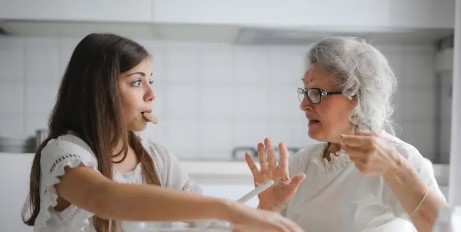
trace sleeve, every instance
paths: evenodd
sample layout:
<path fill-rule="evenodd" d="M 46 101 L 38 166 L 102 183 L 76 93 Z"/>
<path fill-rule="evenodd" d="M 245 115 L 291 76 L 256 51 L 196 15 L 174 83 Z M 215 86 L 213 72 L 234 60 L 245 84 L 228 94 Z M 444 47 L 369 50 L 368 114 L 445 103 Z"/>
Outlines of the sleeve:
<path fill-rule="evenodd" d="M 416 172 L 421 181 L 428 186 L 430 190 L 446 201 L 446 200 L 438 185 L 434 175 L 434 171 L 433 169 L 432 162 L 422 156 L 417 149 L 411 146 L 404 148 L 397 148 L 401 155 L 405 157 L 409 161 L 410 165 Z M 404 218 L 409 220 L 407 212 L 403 208 L 400 202 L 393 192 L 391 188 L 386 184 L 384 195 L 385 199 L 391 207 L 393 213 L 398 217 Z"/>
<path fill-rule="evenodd" d="M 65 167 L 75 168 L 83 165 L 84 166 L 89 167 L 99 172 L 97 168 L 97 161 L 94 155 L 84 141 L 73 135 L 65 135 L 54 139 L 50 140 L 41 152 L 40 163 L 41 173 L 40 194 L 41 200 L 39 213 L 36 220 L 36 226 L 44 225 L 51 216 L 49 210 L 55 206 L 56 207 L 58 195 L 55 187 L 60 181 L 60 177 L 65 174 Z"/>
<path fill-rule="evenodd" d="M 160 181 L 163 187 L 188 192 L 197 193 L 201 194 L 202 190 L 189 176 L 180 163 L 176 156 L 175 156 L 168 150 L 162 146 L 154 143 L 150 143 L 148 149 L 149 153 L 153 159 Z"/>

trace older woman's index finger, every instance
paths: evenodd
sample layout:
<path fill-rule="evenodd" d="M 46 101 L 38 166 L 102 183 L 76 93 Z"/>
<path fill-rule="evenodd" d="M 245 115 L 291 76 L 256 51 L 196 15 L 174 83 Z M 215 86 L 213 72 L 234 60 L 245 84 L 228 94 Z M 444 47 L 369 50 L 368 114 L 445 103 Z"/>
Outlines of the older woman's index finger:
<path fill-rule="evenodd" d="M 357 135 L 352 135 L 342 134 L 341 137 L 341 145 L 344 145 L 352 147 L 360 147 L 367 143 L 368 137 L 369 136 Z"/>

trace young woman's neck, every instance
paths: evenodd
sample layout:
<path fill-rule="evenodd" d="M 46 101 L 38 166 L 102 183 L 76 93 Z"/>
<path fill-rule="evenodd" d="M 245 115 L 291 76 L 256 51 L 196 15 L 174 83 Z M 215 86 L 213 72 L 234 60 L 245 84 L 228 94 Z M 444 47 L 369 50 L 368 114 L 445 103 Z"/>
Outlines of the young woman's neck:
<path fill-rule="evenodd" d="M 119 140 L 118 142 L 112 151 L 112 155 L 113 159 L 112 161 L 116 162 L 124 156 L 122 155 L 120 155 L 116 156 L 116 155 L 121 153 L 119 152 L 123 152 L 120 154 L 123 154 L 124 151 L 122 151 L 123 147 L 124 143 L 123 145 L 123 140 Z M 128 145 L 128 150 L 129 148 L 129 143 Z"/>

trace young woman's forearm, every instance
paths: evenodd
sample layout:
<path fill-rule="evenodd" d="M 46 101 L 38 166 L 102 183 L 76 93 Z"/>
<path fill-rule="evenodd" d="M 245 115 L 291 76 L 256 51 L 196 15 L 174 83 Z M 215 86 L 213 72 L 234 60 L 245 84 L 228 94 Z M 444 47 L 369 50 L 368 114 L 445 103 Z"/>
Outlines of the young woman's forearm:
<path fill-rule="evenodd" d="M 236 212 L 239 207 L 233 202 L 220 199 L 201 196 L 197 194 L 187 193 L 163 188 L 159 186 L 149 185 L 120 184 L 108 179 L 92 169 L 85 167 L 80 167 L 76 168 L 67 168 L 65 175 L 61 177 L 61 182 L 55 186 L 59 195 L 68 202 L 104 218 L 110 218 L 118 220 L 181 220 L 203 218 L 212 218 L 223 219 L 231 221 L 237 218 Z M 67 206 L 61 203 L 56 207 L 62 209 Z"/>
<path fill-rule="evenodd" d="M 94 202 L 98 207 L 96 214 L 101 217 L 110 218 L 117 220 L 147 221 L 155 220 L 156 221 L 167 220 L 190 220 L 202 218 L 214 218 L 228 220 L 233 216 L 228 213 L 232 203 L 221 199 L 201 196 L 197 194 L 188 193 L 171 190 L 151 185 L 143 185 L 121 184 L 112 182 L 108 182 L 100 186 L 94 192 L 101 196 L 96 198 L 100 202 Z"/>
<path fill-rule="evenodd" d="M 410 165 L 407 160 L 403 158 L 398 154 L 394 154 L 393 157 L 394 162 L 391 167 L 383 176 L 388 185 L 389 185 L 405 210 L 410 215 L 412 220 L 418 231 L 422 232 L 431 231 L 439 210 L 441 206 L 446 205 L 445 201 L 437 196 L 434 192 L 430 191 L 428 186 L 421 181 L 415 171 Z"/>

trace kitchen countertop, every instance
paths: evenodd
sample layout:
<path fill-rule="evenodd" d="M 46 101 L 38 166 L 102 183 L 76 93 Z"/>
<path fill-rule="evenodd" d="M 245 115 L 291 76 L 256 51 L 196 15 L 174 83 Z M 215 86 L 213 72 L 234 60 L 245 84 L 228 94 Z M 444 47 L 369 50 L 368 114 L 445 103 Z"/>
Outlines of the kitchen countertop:
<path fill-rule="evenodd" d="M 231 199 L 236 199 L 252 189 L 253 189 L 253 179 L 245 161 L 206 161 L 182 160 L 181 164 L 191 177 L 195 181 L 203 188 L 204 194 Z M 0 169 L 2 172 L 2 176 L 13 176 L 16 178 L 0 178 L 0 185 L 9 187 L 0 189 L 0 206 L 9 205 L 8 209 L 0 210 L 1 219 L 0 223 L 7 223 L 16 222 L 18 225 L 18 229 L 13 231 L 29 231 L 31 227 L 26 227 L 20 220 L 18 216 L 21 212 L 23 203 L 27 196 L 30 171 L 30 166 L 34 157 L 34 153 L 0 153 Z M 447 195 L 448 189 L 448 182 L 449 166 L 445 164 L 434 164 L 434 173 L 441 188 L 443 193 Z M 257 205 L 257 198 L 253 198 L 248 204 L 255 206 Z"/>
<path fill-rule="evenodd" d="M 251 181 L 251 173 L 245 161 L 213 161 L 197 160 L 199 161 L 191 160 L 180 160 L 181 164 L 186 171 L 192 176 L 217 176 L 215 177 L 231 176 L 243 178 L 247 179 L 249 177 Z M 440 185 L 448 185 L 449 168 L 449 164 L 433 164 L 434 170 L 434 174 L 437 180 Z M 16 156 L 27 156 L 26 160 L 32 161 L 34 154 L 32 153 L 0 153 L 0 161 L 9 163 L 4 158 L 12 155 Z"/>
<path fill-rule="evenodd" d="M 247 166 L 246 161 L 193 161 L 190 160 L 186 161 L 181 161 L 181 163 L 184 168 L 193 178 L 198 180 L 198 182 L 206 176 L 207 180 L 212 180 L 210 176 L 218 182 L 221 179 L 225 179 L 232 182 L 237 181 L 246 181 L 244 182 L 252 181 L 252 177 L 251 172 Z M 449 181 L 449 164 L 433 164 L 434 171 L 434 175 L 439 185 L 443 186 L 447 186 Z"/>
<path fill-rule="evenodd" d="M 245 161 L 181 161 L 182 166 L 190 173 L 199 174 L 211 174 L 232 175 L 251 175 L 251 172 L 248 167 Z"/>

